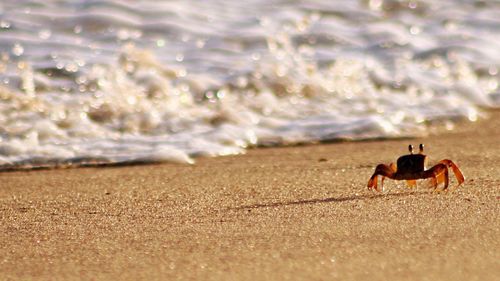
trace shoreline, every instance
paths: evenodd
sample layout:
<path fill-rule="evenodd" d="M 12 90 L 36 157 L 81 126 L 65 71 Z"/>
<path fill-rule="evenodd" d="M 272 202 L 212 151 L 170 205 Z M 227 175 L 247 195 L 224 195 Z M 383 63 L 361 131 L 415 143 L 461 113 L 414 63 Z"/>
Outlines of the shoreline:
<path fill-rule="evenodd" d="M 300 280 L 424 280 L 491 280 L 500 275 L 500 222 L 498 218 L 500 193 L 500 112 L 492 111 L 488 120 L 458 124 L 455 130 L 422 138 L 323 143 L 310 145 L 250 149 L 247 154 L 214 158 L 198 158 L 195 165 L 162 164 L 21 171 L 1 173 L 0 204 L 0 252 L 0 280 L 40 280 L 123 279 L 172 280 L 186 279 L 217 280 L 283 279 Z M 390 162 L 406 152 L 408 143 L 424 143 L 432 164 L 446 157 L 458 164 L 466 177 L 465 183 L 457 189 L 455 177 L 450 172 L 450 192 L 432 193 L 421 182 L 415 191 L 401 183 L 385 180 L 390 192 L 384 195 L 367 191 L 366 184 L 377 164 Z"/>

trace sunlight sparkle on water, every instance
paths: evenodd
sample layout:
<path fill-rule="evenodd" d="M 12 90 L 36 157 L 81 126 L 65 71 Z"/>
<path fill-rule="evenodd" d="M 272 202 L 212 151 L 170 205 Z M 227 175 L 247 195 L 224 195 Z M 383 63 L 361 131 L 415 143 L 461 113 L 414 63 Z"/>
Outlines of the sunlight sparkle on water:
<path fill-rule="evenodd" d="M 39 157 L 101 157 L 111 162 L 130 161 L 172 161 L 192 163 L 192 155 L 212 156 L 243 153 L 245 147 L 264 144 L 282 145 L 340 138 L 354 139 L 420 136 L 433 121 L 443 121 L 447 129 L 452 129 L 457 118 L 474 121 L 483 116 L 477 106 L 499 108 L 500 29 L 491 27 L 500 12 L 500 8 L 485 1 L 484 5 L 474 5 L 474 1 L 412 1 L 365 0 L 361 1 L 293 1 L 255 0 L 250 3 L 234 1 L 130 1 L 124 6 L 114 0 L 86 1 L 84 15 L 76 1 L 61 0 L 2 1 L 2 11 L 0 45 L 5 47 L 0 65 L 1 97 L 0 116 L 1 142 L 0 161 L 14 163 Z M 204 15 L 192 12 L 202 10 Z"/>

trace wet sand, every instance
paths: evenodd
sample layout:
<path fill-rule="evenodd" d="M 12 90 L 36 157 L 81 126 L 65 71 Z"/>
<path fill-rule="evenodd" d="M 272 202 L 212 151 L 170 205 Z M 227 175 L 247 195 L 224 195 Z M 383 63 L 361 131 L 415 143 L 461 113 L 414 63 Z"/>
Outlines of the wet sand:
<path fill-rule="evenodd" d="M 333 143 L 298 147 L 255 149 L 242 156 L 198 159 L 195 165 L 164 164 L 108 168 L 90 168 L 0 173 L 0 280 L 257 280 L 493 280 L 500 275 L 500 112 L 492 112 L 490 120 L 463 124 L 456 130 L 420 139 Z M 460 166 L 466 177 L 465 185 L 446 193 L 431 192 L 422 181 L 417 189 L 409 189 L 403 184 L 388 180 L 389 194 L 383 195 L 366 190 L 366 184 L 376 164 L 393 162 L 399 155 L 405 154 L 408 143 L 416 144 L 425 143 L 427 154 L 435 161 L 445 158 L 452 159 Z"/>

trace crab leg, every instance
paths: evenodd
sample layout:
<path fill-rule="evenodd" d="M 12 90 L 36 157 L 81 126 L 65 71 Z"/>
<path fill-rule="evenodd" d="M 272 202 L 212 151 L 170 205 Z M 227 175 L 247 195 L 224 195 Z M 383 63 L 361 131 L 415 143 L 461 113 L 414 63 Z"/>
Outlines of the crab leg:
<path fill-rule="evenodd" d="M 449 181 L 448 169 L 446 164 L 444 163 L 439 163 L 434 166 L 428 170 L 423 173 L 423 178 L 431 178 L 432 183 L 435 189 L 436 189 L 438 185 L 442 182 L 444 182 L 444 188 L 442 189 L 447 189 Z"/>
<path fill-rule="evenodd" d="M 445 160 L 441 160 L 439 163 L 445 164 L 447 167 L 451 167 L 454 174 L 458 182 L 458 186 L 464 182 L 465 180 L 465 178 L 462 173 L 458 166 L 455 163 L 448 159 L 443 159 Z"/>
<path fill-rule="evenodd" d="M 392 163 L 391 163 L 388 165 L 391 170 L 392 170 L 393 174 L 393 176 L 396 172 L 396 164 Z M 384 179 L 385 181 L 386 176 L 382 176 L 381 179 L 381 187 L 383 190 Z"/>
<path fill-rule="evenodd" d="M 367 185 L 368 189 L 374 189 L 378 191 L 379 191 L 378 186 L 377 188 L 378 183 L 378 179 L 377 176 L 382 176 L 381 183 L 381 187 L 383 187 L 383 182 L 385 179 L 385 177 L 392 178 L 394 178 L 394 171 L 392 167 L 395 165 L 391 163 L 391 165 L 379 164 L 376 168 L 374 173 L 370 179 Z"/>
<path fill-rule="evenodd" d="M 416 187 L 417 185 L 416 180 L 407 180 L 406 182 L 408 183 L 406 184 L 412 188 Z"/>
<path fill-rule="evenodd" d="M 443 172 L 439 174 L 438 174 L 436 178 L 436 184 L 445 183 L 447 182 L 448 178 L 446 176 L 447 172 Z M 447 171 L 447 170 L 448 169 L 444 170 Z"/>
<path fill-rule="evenodd" d="M 440 181 L 443 182 L 444 182 L 444 186 L 443 190 L 446 190 L 449 184 L 449 173 L 447 167 L 443 172 L 438 175 L 437 177 L 438 185 Z"/>

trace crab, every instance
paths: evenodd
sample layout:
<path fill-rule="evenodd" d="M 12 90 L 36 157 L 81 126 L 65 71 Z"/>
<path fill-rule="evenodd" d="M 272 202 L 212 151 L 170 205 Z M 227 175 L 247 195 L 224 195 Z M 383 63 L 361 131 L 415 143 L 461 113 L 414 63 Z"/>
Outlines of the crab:
<path fill-rule="evenodd" d="M 416 180 L 421 179 L 431 179 L 431 186 L 436 190 L 440 183 L 444 183 L 443 191 L 447 189 L 449 184 L 448 169 L 450 166 L 458 182 L 457 188 L 466 180 L 458 166 L 450 160 L 446 159 L 440 161 L 430 169 L 426 169 L 427 157 L 423 152 L 424 148 L 424 144 L 419 144 L 419 154 L 413 154 L 413 146 L 409 145 L 408 147 L 410 154 L 401 156 L 397 160 L 397 164 L 392 163 L 388 165 L 382 164 L 377 165 L 374 173 L 368 181 L 368 189 L 373 190 L 382 191 L 378 189 L 378 176 L 381 176 L 381 188 L 383 191 L 383 182 L 386 177 L 395 180 L 406 180 L 408 185 L 411 187 L 416 187 Z"/>

